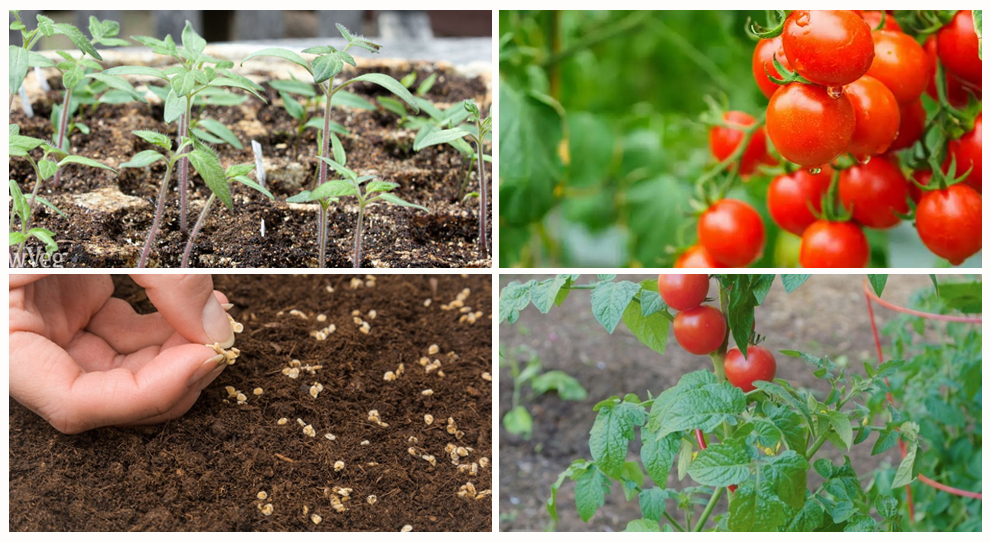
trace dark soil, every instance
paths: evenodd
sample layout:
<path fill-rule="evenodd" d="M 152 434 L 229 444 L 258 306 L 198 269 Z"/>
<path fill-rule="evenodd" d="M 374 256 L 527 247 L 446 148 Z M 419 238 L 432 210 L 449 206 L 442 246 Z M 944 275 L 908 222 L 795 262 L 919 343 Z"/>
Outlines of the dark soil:
<path fill-rule="evenodd" d="M 351 132 L 341 137 L 350 169 L 401 185 L 393 193 L 410 202 L 425 206 L 429 212 L 379 203 L 366 211 L 361 267 L 490 267 L 491 258 L 481 259 L 478 245 L 479 213 L 477 198 L 457 202 L 458 187 L 466 166 L 459 153 L 445 144 L 413 153 L 414 132 L 400 126 L 398 117 L 381 109 L 370 111 L 334 106 L 331 117 Z M 254 162 L 250 141 L 257 140 L 263 147 L 269 188 L 276 197 L 275 203 L 244 186 L 235 187 L 233 212 L 216 203 L 196 241 L 189 264 L 194 267 L 316 267 L 318 256 L 316 205 L 289 205 L 283 200 L 311 186 L 318 168 L 316 131 L 310 128 L 296 138 L 296 121 L 285 112 L 278 93 L 265 84 L 267 104 L 253 97 L 238 107 L 207 106 L 195 113 L 200 119 L 216 119 L 231 129 L 245 147 L 240 151 L 228 145 L 217 146 L 223 165 Z M 109 171 L 75 165 L 65 168 L 58 188 L 48 179 L 40 193 L 62 210 L 66 219 L 43 207 L 37 213 L 37 225 L 53 230 L 68 267 L 135 267 L 151 225 L 165 167 L 161 162 L 149 168 Z M 177 127 L 163 123 L 163 105 L 133 103 L 82 108 L 77 120 L 91 128 L 91 135 L 74 132 L 70 138 L 71 152 L 116 167 L 151 145 L 131 134 L 132 130 L 154 130 L 175 136 Z M 416 69 L 419 81 L 437 72 L 437 81 L 425 97 L 439 108 L 460 107 L 460 100 L 473 99 L 487 112 L 492 102 L 484 79 L 459 77 L 450 66 L 403 62 L 342 73 L 346 79 L 370 70 L 399 78 Z M 188 237 L 179 227 L 178 179 L 173 172 L 162 224 L 148 266 L 179 267 Z M 352 267 L 354 234 L 357 212 L 356 200 L 349 198 L 332 207 L 326 267 Z M 36 117 L 28 119 L 16 102 L 9 121 L 20 125 L 21 134 L 46 140 L 54 138 L 50 118 L 53 103 L 61 103 L 62 92 L 55 90 L 32 98 Z M 210 192 L 192 168 L 187 222 L 190 231 Z M 29 195 L 36 178 L 26 159 L 11 160 L 8 173 Z M 376 97 L 388 95 L 383 88 L 362 81 L 347 88 L 377 104 Z M 478 191 L 477 166 L 471 173 L 469 190 Z M 51 77 L 50 84 L 59 88 L 59 78 Z M 311 115 L 322 116 L 322 111 L 311 110 Z"/>
<path fill-rule="evenodd" d="M 491 497 L 467 500 L 456 496 L 461 485 L 471 481 L 479 491 L 492 489 L 491 464 L 474 476 L 459 472 L 443 449 L 450 442 L 473 449 L 467 460 L 492 459 L 492 385 L 480 375 L 491 370 L 491 278 L 485 275 L 379 275 L 375 288 L 350 289 L 350 276 L 231 275 L 215 277 L 216 286 L 237 306 L 230 312 L 246 327 L 236 343 L 243 355 L 204 391 L 196 405 L 182 418 L 159 426 L 99 429 L 71 437 L 59 433 L 31 412 L 10 399 L 10 531 L 205 531 L 222 530 L 299 531 L 397 531 L 407 524 L 417 531 L 491 531 Z M 472 290 L 466 303 L 486 315 L 474 325 L 458 323 L 460 312 L 440 309 L 465 288 Z M 119 277 L 116 295 L 128 300 L 143 313 L 154 310 L 141 291 L 127 277 Z M 439 345 L 445 378 L 426 373 L 417 361 L 433 343 Z M 304 374 L 294 381 L 280 372 L 293 359 L 324 366 L 314 377 Z M 346 512 L 335 512 L 323 488 L 354 488 Z M 359 332 L 350 311 L 378 311 L 368 336 Z M 308 332 L 333 322 L 338 327 L 330 339 L 318 343 Z M 232 386 L 249 396 L 246 405 L 228 402 L 224 386 Z M 406 451 L 412 445 L 436 457 L 436 467 Z M 275 513 L 263 515 L 256 494 L 266 491 Z M 394 382 L 383 381 L 384 372 L 393 370 L 403 362 L 407 372 Z M 465 434 L 459 441 L 444 429 L 450 416 Z M 368 411 L 376 409 L 389 428 L 368 421 Z M 315 400 L 307 391 L 314 380 L 326 388 Z M 304 435 L 297 418 L 315 427 L 316 438 Z M 288 314 L 293 308 L 307 313 L 309 320 Z M 325 325 L 314 322 L 319 312 L 328 315 Z M 333 463 L 344 460 L 346 468 L 336 473 Z M 323 518 L 318 526 L 309 519 L 314 512 Z M 423 422 L 427 412 L 436 418 L 431 426 Z M 261 397 L 251 394 L 256 386 L 265 390 Z M 379 500 L 372 506 L 366 500 L 372 493 Z M 429 398 L 420 394 L 425 388 L 435 391 Z M 325 432 L 336 435 L 334 442 L 324 438 Z"/>
<path fill-rule="evenodd" d="M 546 370 L 560 369 L 577 378 L 590 394 L 584 402 L 567 402 L 552 394 L 526 401 L 535 423 L 532 440 L 528 441 L 502 430 L 499 435 L 499 531 L 537 531 L 553 528 L 560 531 L 622 531 L 629 521 L 643 517 L 637 500 L 627 501 L 616 484 L 605 504 L 588 523 L 582 522 L 575 508 L 573 482 L 566 482 L 558 494 L 559 523 L 554 526 L 544 506 L 552 484 L 574 459 L 591 458 L 587 440 L 594 420 L 593 405 L 611 396 L 632 393 L 647 398 L 647 390 L 655 395 L 674 385 L 683 374 L 712 366 L 708 359 L 684 352 L 671 336 L 664 356 L 647 349 L 621 324 L 611 337 L 592 316 L 588 291 L 574 291 L 562 305 L 544 316 L 530 306 L 514 325 L 502 324 L 498 335 L 503 354 L 525 346 L 533 349 Z M 762 305 L 756 309 L 757 332 L 768 337 L 764 345 L 772 350 L 793 349 L 837 359 L 845 355 L 850 371 L 862 375 L 862 360 L 877 358 L 862 289 L 862 275 L 816 275 L 794 293 L 786 294 L 778 280 Z M 880 462 L 899 463 L 897 448 L 879 456 L 870 456 L 873 438 L 847 452 L 860 477 L 868 478 Z M 882 298 L 903 305 L 914 290 L 932 285 L 926 275 L 891 275 Z M 777 355 L 778 377 L 789 381 L 796 387 L 822 388 L 807 364 Z M 512 406 L 512 379 L 507 369 L 500 370 L 500 419 Z M 842 452 L 827 443 L 817 455 L 841 462 Z M 515 280 L 522 282 L 541 276 L 501 275 L 500 288 Z M 883 308 L 875 308 L 878 326 L 897 317 Z M 688 477 L 682 482 L 672 473 L 668 487 L 681 488 L 693 484 Z M 639 281 L 656 276 L 629 275 L 619 279 Z M 639 457 L 639 444 L 630 445 L 630 459 Z M 683 520 L 683 512 L 667 508 L 676 519 Z M 725 513 L 724 498 L 714 513 Z"/>

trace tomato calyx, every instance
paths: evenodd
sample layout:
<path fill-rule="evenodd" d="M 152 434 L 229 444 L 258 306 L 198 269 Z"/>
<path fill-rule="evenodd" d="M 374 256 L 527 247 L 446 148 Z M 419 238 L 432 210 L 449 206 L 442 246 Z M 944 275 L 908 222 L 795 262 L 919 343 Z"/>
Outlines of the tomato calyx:
<path fill-rule="evenodd" d="M 780 63 L 774 53 L 773 58 L 773 63 L 774 69 L 782 76 L 779 78 L 774 76 L 768 67 L 765 67 L 765 69 L 768 80 L 778 85 L 782 86 L 791 83 L 799 83 L 808 85 L 812 85 L 816 84 L 798 74 L 796 70 L 789 70 Z"/>
<path fill-rule="evenodd" d="M 788 10 L 770 10 L 767 12 L 768 22 L 768 26 L 764 26 L 754 21 L 750 17 L 747 21 L 746 29 L 748 34 L 755 39 L 771 39 L 780 36 L 783 32 L 785 22 L 788 14 Z"/>

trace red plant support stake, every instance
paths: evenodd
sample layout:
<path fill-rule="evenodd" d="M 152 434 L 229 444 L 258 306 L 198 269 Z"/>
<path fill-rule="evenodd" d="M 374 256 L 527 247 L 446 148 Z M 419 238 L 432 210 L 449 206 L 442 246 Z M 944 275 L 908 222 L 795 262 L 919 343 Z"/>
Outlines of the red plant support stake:
<path fill-rule="evenodd" d="M 707 449 L 707 444 L 703 433 L 700 429 L 696 429 L 695 434 L 697 442 L 702 451 L 703 450 Z M 727 487 L 732 493 L 737 489 L 737 485 L 731 485 Z"/>
<path fill-rule="evenodd" d="M 982 317 L 971 317 L 944 315 L 922 312 L 895 305 L 881 299 L 870 290 L 868 281 L 864 279 L 864 292 L 872 331 L 878 355 L 880 366 L 884 363 L 882 348 L 872 306 L 873 302 L 890 310 L 922 318 L 950 322 L 982 324 Z M 935 481 L 919 473 L 918 480 L 937 489 L 954 495 L 982 500 L 982 493 L 973 492 L 950 487 Z M 912 493 L 909 484 L 906 488 L 910 519 L 914 522 L 914 511 Z M 906 454 L 906 446 L 899 440 L 898 444 L 903 458 Z M 892 394 L 887 392 L 887 400 L 893 404 Z M 889 386 L 889 381 L 885 380 Z M 703 438 L 699 433 L 699 438 Z"/>

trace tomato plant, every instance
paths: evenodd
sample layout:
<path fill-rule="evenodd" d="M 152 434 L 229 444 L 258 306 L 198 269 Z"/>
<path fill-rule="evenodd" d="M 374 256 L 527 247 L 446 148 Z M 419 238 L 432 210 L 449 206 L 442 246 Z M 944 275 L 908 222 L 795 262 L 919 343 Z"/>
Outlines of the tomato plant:
<path fill-rule="evenodd" d="M 800 262 L 802 267 L 809 268 L 862 268 L 868 265 L 870 253 L 870 247 L 861 227 L 849 222 L 834 222 L 820 219 L 807 228 L 803 234 L 800 252 Z"/>
<path fill-rule="evenodd" d="M 774 58 L 786 69 L 792 69 L 786 58 L 782 45 L 782 40 L 779 36 L 771 39 L 760 40 L 754 50 L 752 68 L 754 79 L 763 94 L 769 99 L 780 86 L 769 79 L 768 75 L 778 78 L 782 76 L 773 64 Z"/>
<path fill-rule="evenodd" d="M 788 16 L 783 29 L 783 47 L 789 61 L 798 73 L 813 83 L 826 86 L 842 86 L 852 83 L 868 71 L 874 56 L 870 26 L 859 16 L 850 11 L 836 10 L 796 10 Z"/>
<path fill-rule="evenodd" d="M 982 61 L 980 55 L 980 42 L 974 26 L 973 12 L 966 10 L 961 10 L 952 18 L 951 22 L 938 31 L 937 37 L 938 43 L 938 57 L 948 70 L 961 79 L 978 87 L 982 87 Z"/>
<path fill-rule="evenodd" d="M 710 282 L 708 276 L 704 274 L 659 274 L 658 279 L 658 292 L 668 307 L 680 311 L 694 309 L 703 303 L 708 293 Z"/>
<path fill-rule="evenodd" d="M 599 400 L 594 406 L 595 420 L 590 425 L 590 459 L 574 459 L 551 486 L 546 508 L 552 520 L 558 520 L 558 493 L 567 481 L 574 482 L 574 500 L 581 519 L 587 522 L 606 505 L 617 481 L 624 499 L 639 501 L 642 518 L 629 522 L 626 531 L 896 531 L 902 519 L 898 512 L 902 488 L 916 479 L 914 465 L 921 455 L 918 425 L 887 402 L 887 381 L 905 365 L 903 360 L 867 364 L 864 374 L 853 374 L 830 357 L 784 349 L 774 352 L 753 344 L 755 316 L 768 296 L 792 292 L 809 280 L 810 275 L 781 275 L 782 291 L 773 289 L 775 275 L 716 275 L 719 304 L 725 312 L 732 349 L 728 336 L 709 357 L 711 367 L 688 371 L 673 386 L 642 398 L 635 394 L 619 394 Z M 677 322 L 661 302 L 654 280 L 637 283 L 602 274 L 585 283 L 576 275 L 558 275 L 547 279 L 510 283 L 500 292 L 499 322 L 515 323 L 531 303 L 544 314 L 567 301 L 571 291 L 590 290 L 591 314 L 611 334 L 621 322 L 647 347 L 663 356 L 672 320 Z M 825 445 L 845 454 L 875 432 L 892 444 L 900 439 L 906 452 L 895 475 L 886 481 L 883 492 L 867 486 L 849 458 L 838 461 L 816 457 Z M 813 374 L 819 379 L 814 391 L 777 377 L 775 355 L 782 355 L 789 373 Z M 870 285 L 881 296 L 888 277 L 871 274 Z M 890 447 L 877 445 L 872 454 L 884 453 Z M 630 444 L 634 443 L 639 455 L 629 456 Z"/>
<path fill-rule="evenodd" d="M 918 233 L 923 243 L 935 254 L 947 260 L 954 265 L 958 265 L 982 249 L 982 196 L 967 184 L 956 184 L 947 188 L 928 192 L 922 195 L 916 211 L 916 222 Z"/>
<path fill-rule="evenodd" d="M 956 170 L 961 173 L 969 172 L 965 181 L 978 192 L 982 193 L 982 113 L 976 119 L 973 129 L 968 132 L 958 139 L 950 141 L 948 145 L 948 154 L 942 170 L 947 172 L 953 160 L 956 165 Z"/>
<path fill-rule="evenodd" d="M 713 126 L 709 133 L 709 146 L 714 157 L 719 161 L 727 160 L 744 142 L 745 135 L 742 131 L 731 126 L 747 127 L 756 124 L 756 119 L 747 113 L 736 111 L 729 111 L 722 116 L 727 126 Z M 757 128 L 753 133 L 743 152 L 740 162 L 739 175 L 750 175 L 755 171 L 758 164 L 767 160 L 766 134 L 762 128 Z"/>

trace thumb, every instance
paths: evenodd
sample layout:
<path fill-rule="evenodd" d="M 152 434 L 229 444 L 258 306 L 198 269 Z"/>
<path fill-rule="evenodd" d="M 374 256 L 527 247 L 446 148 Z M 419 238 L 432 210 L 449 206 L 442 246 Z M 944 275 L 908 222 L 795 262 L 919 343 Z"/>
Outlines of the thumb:
<path fill-rule="evenodd" d="M 159 275 L 135 274 L 131 276 L 135 282 L 146 289 L 149 299 L 159 311 L 162 316 L 178 333 L 191 342 L 199 344 L 209 344 L 218 343 L 226 349 L 234 345 L 234 334 L 226 312 L 214 293 L 211 275 Z"/>

